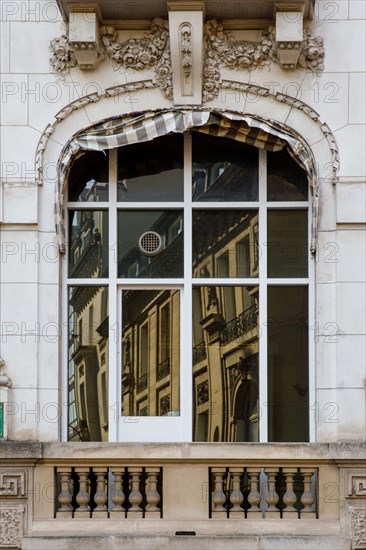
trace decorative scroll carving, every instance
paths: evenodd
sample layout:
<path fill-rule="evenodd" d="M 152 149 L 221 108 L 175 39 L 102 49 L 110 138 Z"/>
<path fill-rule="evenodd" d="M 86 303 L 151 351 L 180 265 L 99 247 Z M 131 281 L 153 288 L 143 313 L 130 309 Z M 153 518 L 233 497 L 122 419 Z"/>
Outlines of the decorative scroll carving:
<path fill-rule="evenodd" d="M 364 550 L 366 547 L 366 508 L 356 508 L 350 507 L 351 521 L 352 546 L 352 550 Z"/>
<path fill-rule="evenodd" d="M 1 469 L 0 472 L 0 497 L 13 497 L 20 498 L 26 496 L 26 476 L 25 471 L 18 471 Z"/>
<path fill-rule="evenodd" d="M 52 53 L 50 59 L 50 63 L 54 72 L 58 73 L 62 73 L 69 72 L 69 70 L 77 65 L 77 61 L 73 49 L 70 44 L 69 39 L 66 35 L 63 35 L 50 41 L 50 49 Z"/>
<path fill-rule="evenodd" d="M 245 70 L 262 69 L 272 62 L 281 63 L 277 51 L 285 46 L 289 48 L 289 43 L 275 42 L 275 30 L 272 26 L 263 31 L 260 41 L 254 42 L 233 39 L 231 33 L 224 31 L 223 25 L 215 20 L 206 22 L 204 40 L 206 57 L 204 68 L 203 101 L 209 101 L 217 97 L 219 90 L 220 72 L 218 68 L 222 65 L 230 69 Z M 323 42 L 321 37 L 312 38 L 309 30 L 305 29 L 302 42 L 293 44 L 293 47 L 300 48 L 299 65 L 316 73 L 323 70 L 324 51 Z"/>
<path fill-rule="evenodd" d="M 21 548 L 22 528 L 23 521 L 22 517 L 23 513 L 23 506 L 9 506 L 0 508 L 0 523 L 1 527 L 0 532 L 0 547 L 12 547 Z"/>

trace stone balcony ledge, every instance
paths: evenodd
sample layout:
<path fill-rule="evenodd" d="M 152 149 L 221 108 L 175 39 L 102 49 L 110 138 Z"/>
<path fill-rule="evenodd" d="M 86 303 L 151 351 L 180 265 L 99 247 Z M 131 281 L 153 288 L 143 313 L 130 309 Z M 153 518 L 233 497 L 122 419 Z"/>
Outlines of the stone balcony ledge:
<path fill-rule="evenodd" d="M 47 442 L 35 442 L 31 441 L 19 442 L 3 441 L 0 445 L 0 460 L 3 464 L 8 460 L 56 463 L 60 463 L 72 461 L 101 461 L 110 460 L 127 461 L 132 464 L 143 461 L 147 463 L 157 462 L 182 462 L 199 463 L 208 462 L 212 465 L 223 462 L 232 464 L 237 461 L 263 461 L 267 463 L 278 461 L 287 463 L 304 461 L 345 463 L 350 463 L 364 460 L 366 465 L 366 444 L 357 442 L 323 443 L 110 443 L 88 442 L 75 443 Z"/>

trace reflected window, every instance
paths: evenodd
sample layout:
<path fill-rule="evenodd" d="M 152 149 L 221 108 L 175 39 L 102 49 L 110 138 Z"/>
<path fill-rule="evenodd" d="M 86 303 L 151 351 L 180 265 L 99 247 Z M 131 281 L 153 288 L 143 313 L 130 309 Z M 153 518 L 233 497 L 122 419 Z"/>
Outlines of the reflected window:
<path fill-rule="evenodd" d="M 180 412 L 180 293 L 177 289 L 173 291 L 155 290 L 122 290 L 122 337 L 125 352 L 122 368 L 122 416 L 179 416 Z"/>
<path fill-rule="evenodd" d="M 136 433 L 144 429 L 148 441 L 164 440 L 165 432 L 180 434 L 193 441 L 210 442 L 307 441 L 309 437 L 309 267 L 309 191 L 306 175 L 300 166 L 286 151 L 266 152 L 235 140 L 206 134 L 197 128 L 186 134 L 172 134 L 105 152 L 88 152 L 76 159 L 70 169 L 67 211 L 68 219 L 68 385 L 69 407 L 68 438 L 73 441 L 92 441 L 123 440 L 128 417 L 136 423 Z M 112 413 L 116 419 L 113 426 L 107 422 Z M 108 397 L 113 395 L 117 404 L 109 404 Z"/>
<path fill-rule="evenodd" d="M 76 441 L 108 441 L 108 390 L 107 386 L 108 374 L 108 317 L 107 288 L 96 286 L 70 286 L 68 296 L 69 300 L 68 347 L 68 375 L 69 405 L 69 440 Z"/>

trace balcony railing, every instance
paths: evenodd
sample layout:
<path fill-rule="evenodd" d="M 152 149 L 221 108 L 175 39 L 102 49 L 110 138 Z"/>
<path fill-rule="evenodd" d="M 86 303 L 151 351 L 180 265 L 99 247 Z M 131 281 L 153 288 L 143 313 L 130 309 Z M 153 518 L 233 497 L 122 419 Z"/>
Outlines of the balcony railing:
<path fill-rule="evenodd" d="M 317 469 L 313 467 L 299 467 L 288 465 L 282 467 L 274 466 L 267 466 L 261 467 L 257 465 L 253 467 L 244 467 L 212 468 L 210 478 L 210 491 L 211 495 L 210 510 L 210 517 L 220 518 L 273 519 L 317 519 L 317 501 L 316 501 L 318 477 Z"/>
<path fill-rule="evenodd" d="M 57 497 L 56 506 L 56 519 L 79 518 L 107 518 L 120 519 L 126 517 L 131 518 L 162 517 L 161 489 L 162 485 L 162 469 L 158 467 L 113 467 L 101 466 L 87 467 L 82 466 L 78 467 L 60 467 L 56 469 L 56 476 L 60 491 Z"/>
<path fill-rule="evenodd" d="M 206 345 L 204 341 L 201 342 L 193 347 L 193 365 L 194 365 L 203 360 L 207 357 Z"/>
<path fill-rule="evenodd" d="M 253 305 L 242 313 L 227 323 L 223 328 L 220 334 L 221 343 L 225 345 L 231 342 L 240 336 L 244 334 L 250 330 L 256 327 L 257 323 L 257 307 Z"/>
<path fill-rule="evenodd" d="M 159 364 L 158 363 L 156 378 L 157 376 L 157 381 L 159 381 L 164 378 L 170 374 L 170 358 L 167 358 Z"/>

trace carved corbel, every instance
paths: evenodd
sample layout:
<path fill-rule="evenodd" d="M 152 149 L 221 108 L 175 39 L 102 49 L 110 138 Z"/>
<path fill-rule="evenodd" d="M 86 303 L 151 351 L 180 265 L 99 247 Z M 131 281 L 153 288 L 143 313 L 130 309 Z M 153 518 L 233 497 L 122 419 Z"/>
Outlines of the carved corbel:
<path fill-rule="evenodd" d="M 275 30 L 275 40 L 277 57 L 282 69 L 292 69 L 296 68 L 299 60 L 303 38 L 303 24 L 304 4 L 287 4 L 277 3 L 275 6 L 275 19 L 276 23 Z"/>
<path fill-rule="evenodd" d="M 173 99 L 175 105 L 202 105 L 202 82 L 203 60 L 203 33 L 204 35 L 203 17 L 204 3 L 199 0 L 193 1 L 176 0 L 168 2 L 169 13 L 170 47 L 172 60 L 173 88 Z"/>
<path fill-rule="evenodd" d="M 69 43 L 73 50 L 76 59 L 80 68 L 86 70 L 94 69 L 99 62 L 103 59 L 103 54 L 100 48 L 99 25 L 99 17 L 97 6 L 92 4 L 88 5 L 82 4 L 70 4 L 69 29 Z"/>

